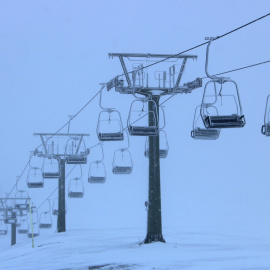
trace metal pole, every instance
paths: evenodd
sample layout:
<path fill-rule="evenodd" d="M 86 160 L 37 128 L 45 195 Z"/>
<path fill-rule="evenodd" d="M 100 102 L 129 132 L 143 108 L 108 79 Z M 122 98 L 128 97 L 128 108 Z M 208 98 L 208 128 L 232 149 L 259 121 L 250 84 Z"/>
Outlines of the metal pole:
<path fill-rule="evenodd" d="M 32 240 L 32 248 L 34 248 L 34 242 L 33 227 L 33 223 L 32 212 L 31 203 L 31 199 L 29 202 L 30 217 L 31 226 Z"/>
<path fill-rule="evenodd" d="M 155 136 L 149 136 L 149 196 L 148 200 L 149 204 L 148 209 L 147 235 L 144 241 L 145 244 L 153 242 L 165 242 L 162 233 L 161 205 L 160 177 L 160 171 L 159 148 L 159 135 Z M 159 96 L 153 96 L 152 100 L 156 103 L 155 104 L 153 102 L 149 102 L 149 111 L 155 111 L 154 105 L 156 104 L 158 115 L 159 113 Z M 155 116 L 153 113 L 149 113 L 148 120 L 149 118 L 149 125 L 153 125 L 155 120 Z"/>
<path fill-rule="evenodd" d="M 16 243 L 16 223 L 12 224 L 11 225 L 11 246 L 15 245 Z M 12 214 L 12 218 L 15 219 L 16 219 L 16 214 L 14 211 Z"/>
<path fill-rule="evenodd" d="M 59 162 L 59 167 L 60 173 L 58 191 L 59 192 L 58 199 L 58 210 L 57 227 L 57 231 L 58 233 L 67 231 L 66 230 L 66 223 L 65 214 L 66 210 L 65 209 L 65 159 L 60 159 Z"/>

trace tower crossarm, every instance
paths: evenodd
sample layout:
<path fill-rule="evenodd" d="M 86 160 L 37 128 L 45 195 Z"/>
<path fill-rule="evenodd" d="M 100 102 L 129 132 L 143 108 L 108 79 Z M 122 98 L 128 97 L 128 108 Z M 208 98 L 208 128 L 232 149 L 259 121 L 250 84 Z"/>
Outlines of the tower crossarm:
<path fill-rule="evenodd" d="M 187 59 L 197 60 L 197 55 L 171 54 L 162 54 L 140 53 L 109 53 L 109 58 L 118 57 L 120 60 L 124 73 L 111 79 L 107 84 L 107 89 L 108 91 L 114 88 L 116 92 L 123 94 L 139 94 L 147 96 L 156 95 L 162 96 L 168 94 L 189 93 L 193 90 L 201 86 L 201 79 L 198 78 L 192 82 L 185 83 L 184 85 L 180 85 L 183 73 L 186 66 Z M 144 67 L 140 65 L 136 67 L 133 67 L 134 70 L 129 72 L 128 71 L 124 58 L 125 58 L 131 61 L 147 61 L 151 58 L 165 59 L 159 62 L 165 62 L 170 60 L 174 62 L 179 59 L 183 60 L 178 74 L 176 74 L 176 66 L 175 64 L 169 68 L 169 76 L 166 75 L 166 71 L 157 71 L 158 77 L 154 79 L 158 80 L 158 86 L 149 85 L 148 73 L 144 74 L 143 70 L 148 68 L 154 65 L 148 65 Z M 131 82 L 130 75 L 131 72 L 132 72 L 132 80 Z M 175 80 L 174 75 L 178 75 L 176 81 Z M 124 82 L 123 76 L 124 74 L 125 80 Z"/>

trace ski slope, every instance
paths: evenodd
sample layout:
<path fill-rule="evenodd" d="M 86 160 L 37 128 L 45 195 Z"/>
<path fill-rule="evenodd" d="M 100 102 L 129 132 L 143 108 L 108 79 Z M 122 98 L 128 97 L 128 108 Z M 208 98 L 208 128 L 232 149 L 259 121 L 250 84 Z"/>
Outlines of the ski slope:
<path fill-rule="evenodd" d="M 139 245 L 143 238 L 143 230 L 133 229 L 72 230 L 65 233 L 57 234 L 52 234 L 35 238 L 35 247 L 31 248 L 31 240 L 22 242 L 12 247 L 1 248 L 0 257 L 0 270 L 73 270 L 100 269 L 104 270 L 121 269 L 148 270 L 175 269 L 227 269 L 238 270 L 246 269 L 263 270 L 270 269 L 270 237 L 262 234 L 250 234 L 250 232 L 202 231 L 194 231 L 182 228 L 172 228 L 166 231 L 165 238 L 167 243 L 154 243 L 146 245 Z"/>

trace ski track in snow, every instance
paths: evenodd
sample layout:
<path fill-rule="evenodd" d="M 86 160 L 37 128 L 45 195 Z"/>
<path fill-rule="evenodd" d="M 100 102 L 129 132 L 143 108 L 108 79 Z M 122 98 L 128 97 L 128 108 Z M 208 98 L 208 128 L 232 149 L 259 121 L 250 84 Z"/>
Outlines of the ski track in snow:
<path fill-rule="evenodd" d="M 109 229 L 105 230 L 72 230 L 65 233 L 45 235 L 35 238 L 35 248 L 31 248 L 31 239 L 27 241 L 21 242 L 12 247 L 9 247 L 7 241 L 5 249 L 1 243 L 0 264 L 0 270 L 90 270 L 111 270 L 116 269 L 133 270 L 194 269 L 259 270 L 263 270 L 270 269 L 270 238 L 262 235 L 258 236 L 219 233 L 181 231 L 173 229 L 164 236 L 167 243 L 154 243 L 147 245 L 138 245 L 144 239 L 140 237 L 141 232 L 135 229 Z"/>

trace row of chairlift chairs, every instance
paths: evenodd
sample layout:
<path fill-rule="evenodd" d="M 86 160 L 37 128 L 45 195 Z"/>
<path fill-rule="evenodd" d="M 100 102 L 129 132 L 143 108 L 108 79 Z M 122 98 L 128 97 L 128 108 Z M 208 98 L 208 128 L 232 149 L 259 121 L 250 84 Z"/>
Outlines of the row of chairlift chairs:
<path fill-rule="evenodd" d="M 52 226 L 52 222 L 50 202 L 48 199 L 48 210 L 43 212 L 39 216 L 37 211 L 35 211 L 35 206 L 32 205 L 30 209 L 30 200 L 29 196 L 27 192 L 23 190 L 17 190 L 15 194 L 15 198 L 13 199 L 1 200 L 2 204 L 0 208 L 0 235 L 6 235 L 8 232 L 8 225 L 15 224 L 17 229 L 18 234 L 24 234 L 28 236 L 28 238 L 37 237 L 40 233 L 40 229 L 50 229 Z M 31 215 L 32 222 L 29 220 Z M 31 208 L 31 214 L 29 213 Z"/>
<path fill-rule="evenodd" d="M 149 149 L 148 136 L 160 135 L 160 139 L 163 143 L 160 149 L 160 157 L 163 158 L 167 157 L 169 147 L 166 134 L 164 130 L 165 122 L 165 116 L 163 106 L 162 108 L 164 123 L 162 127 L 159 126 L 157 107 L 155 102 L 148 98 L 143 98 L 137 97 L 134 92 L 136 99 L 132 102 L 127 122 L 129 134 L 137 136 L 146 136 L 145 151 L 145 156 L 149 158 Z M 102 92 L 100 90 L 100 106 L 102 110 L 99 114 L 97 128 L 97 136 L 101 143 L 105 141 L 123 141 L 125 129 L 123 127 L 121 116 L 118 110 L 110 108 L 105 108 L 101 106 Z M 27 184 L 28 188 L 40 188 L 44 187 L 44 179 L 51 178 L 58 178 L 60 177 L 58 165 L 58 161 L 53 158 L 44 158 L 43 164 L 42 168 L 34 167 L 30 165 L 27 178 Z M 127 133 L 128 147 L 118 149 L 114 153 L 112 168 L 112 172 L 115 174 L 130 174 L 133 168 L 133 164 L 131 155 L 128 149 L 130 146 L 129 137 Z M 103 162 L 104 156 L 102 145 L 100 144 L 102 155 L 102 159 L 91 162 L 89 168 L 88 179 L 89 183 L 104 183 L 106 179 L 106 170 Z M 70 137 L 66 144 L 65 151 L 68 153 L 66 157 L 66 163 L 80 165 L 87 163 L 87 154 L 84 155 L 73 153 L 74 146 L 78 143 L 78 137 Z M 77 177 L 70 180 L 68 196 L 72 198 L 82 198 L 84 193 L 83 183 L 81 177 Z M 145 125 L 138 124 L 134 117 L 138 116 L 145 119 L 148 114 L 152 115 L 153 122 L 150 126 L 147 120 Z M 87 151 L 84 140 L 81 141 L 82 153 L 87 153 Z M 144 109 L 151 104 L 152 106 L 152 110 Z M 51 147 L 55 148 L 55 144 Z"/>
<path fill-rule="evenodd" d="M 136 99 L 133 103 L 139 102 L 143 107 L 138 110 L 130 110 L 128 121 L 129 125 L 128 126 L 129 134 L 143 136 L 153 136 L 159 134 L 161 135 L 161 141 L 164 141 L 164 147 L 160 149 L 160 158 L 166 158 L 168 151 L 168 143 L 165 131 L 162 129 L 165 125 L 165 116 L 164 119 L 164 124 L 162 128 L 158 128 L 158 124 L 156 108 L 157 107 L 153 100 L 146 99 Z M 97 130 L 98 139 L 102 142 L 107 141 L 119 141 L 124 140 L 124 134 L 125 130 L 123 127 L 120 113 L 116 110 L 112 109 L 105 109 L 101 106 L 102 110 L 99 115 Z M 30 167 L 27 178 L 27 186 L 30 188 L 40 188 L 44 186 L 44 179 L 51 178 L 59 178 L 58 160 L 44 158 L 43 166 L 42 168 Z M 128 147 L 118 149 L 114 153 L 112 168 L 112 172 L 115 174 L 130 174 L 133 168 L 133 164 L 131 155 L 128 149 L 130 146 L 129 137 L 127 133 Z M 98 145 L 101 147 L 102 159 L 91 162 L 89 168 L 88 179 L 89 183 L 104 183 L 106 179 L 106 170 L 103 162 L 104 156 L 102 143 Z M 149 127 L 148 125 L 143 126 L 130 124 L 131 116 L 134 111 L 147 114 L 152 112 L 154 115 L 154 125 Z M 81 177 L 70 179 L 69 191 L 68 193 L 69 197 L 78 198 L 82 198 L 84 190 Z M 75 155 L 68 154 L 66 162 L 68 164 L 75 164 L 79 165 L 87 163 L 87 156 Z M 144 111 L 144 108 L 148 102 L 153 102 L 153 107 L 156 111 Z M 149 145 L 147 137 L 145 147 L 145 156 L 149 158 Z M 81 190 L 79 193 L 71 191 L 73 186 Z M 75 144 L 74 139 L 69 139 L 67 144 L 71 145 Z M 86 149 L 84 141 L 82 146 Z M 164 116 L 164 111 L 162 107 L 163 114 Z"/>
<path fill-rule="evenodd" d="M 215 38 L 205 38 L 209 40 L 206 52 L 206 58 L 205 71 L 208 78 L 211 80 L 207 82 L 205 86 L 201 105 L 197 106 L 195 110 L 193 122 L 193 127 L 191 133 L 191 137 L 195 139 L 208 140 L 215 140 L 219 138 L 220 133 L 221 129 L 226 128 L 236 128 L 243 127 L 246 122 L 242 110 L 241 102 L 237 84 L 234 81 L 227 77 L 220 77 L 211 75 L 208 73 L 208 69 L 209 49 L 212 42 Z M 233 93 L 224 94 L 224 91 L 232 86 Z M 205 127 L 199 126 L 199 121 L 200 117 Z M 228 111 L 226 107 L 230 109 L 234 107 L 233 111 Z M 221 89 L 217 90 L 217 85 L 219 85 Z"/>

